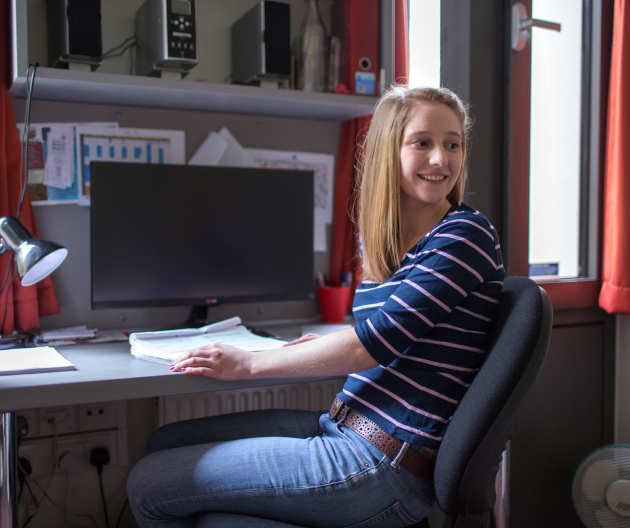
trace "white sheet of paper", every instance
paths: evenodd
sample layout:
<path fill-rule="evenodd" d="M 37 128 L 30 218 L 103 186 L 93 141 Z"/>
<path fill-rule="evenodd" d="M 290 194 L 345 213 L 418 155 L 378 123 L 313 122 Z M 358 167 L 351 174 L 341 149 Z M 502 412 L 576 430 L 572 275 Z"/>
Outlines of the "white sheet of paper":
<path fill-rule="evenodd" d="M 45 346 L 41 347 L 19 348 L 0 350 L 0 375 L 22 374 L 51 371 L 76 370 L 76 367 L 68 360 L 51 347 Z"/>
<path fill-rule="evenodd" d="M 221 136 L 215 132 L 211 132 L 206 138 L 188 162 L 189 165 L 204 166 L 217 165 L 228 147 L 226 140 Z"/>
<path fill-rule="evenodd" d="M 218 135 L 227 143 L 227 148 L 219 160 L 218 165 L 244 167 L 253 167 L 257 166 L 251 154 L 241 146 L 227 128 L 224 127 L 219 130 Z"/>
<path fill-rule="evenodd" d="M 67 327 L 53 330 L 49 330 L 41 332 L 40 337 L 46 340 L 59 339 L 66 339 L 83 338 L 94 337 L 98 331 L 94 329 L 90 329 L 85 325 L 79 325 L 77 326 Z"/>
<path fill-rule="evenodd" d="M 74 131 L 72 126 L 52 126 L 48 134 L 47 145 L 47 154 L 43 184 L 62 189 L 70 188 L 73 184 L 74 170 Z"/>
<path fill-rule="evenodd" d="M 141 356 L 145 355 L 171 361 L 183 353 L 195 348 L 216 343 L 226 344 L 247 350 L 254 351 L 277 348 L 283 345 L 286 341 L 255 335 L 243 326 L 239 326 L 225 331 L 206 333 L 194 336 L 140 340 L 136 340 L 132 346 L 132 354 Z"/>

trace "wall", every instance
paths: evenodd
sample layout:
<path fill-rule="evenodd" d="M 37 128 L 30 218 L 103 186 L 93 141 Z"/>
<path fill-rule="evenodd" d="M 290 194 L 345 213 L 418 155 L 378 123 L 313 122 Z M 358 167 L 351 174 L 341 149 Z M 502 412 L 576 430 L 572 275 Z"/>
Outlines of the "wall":
<path fill-rule="evenodd" d="M 55 102 L 34 100 L 31 113 L 32 122 L 116 121 L 123 127 L 178 129 L 185 130 L 187 158 L 193 153 L 209 132 L 226 126 L 244 147 L 319 152 L 336 155 L 340 127 L 339 122 L 203 112 Z M 52 275 L 62 310 L 60 314 L 42 318 L 42 328 L 52 328 L 84 324 L 100 328 L 122 328 L 155 327 L 178 324 L 186 318 L 187 308 L 132 309 L 118 310 L 91 310 L 89 295 L 89 209 L 72 204 L 36 206 L 35 211 L 41 236 L 65 245 L 70 250 L 69 259 Z M 250 321 L 312 317 L 316 316 L 316 304 L 310 301 L 296 301 L 289 303 L 259 303 L 255 305 L 224 305 L 212 309 L 212 318 L 217 319 L 237 314 Z M 327 272 L 329 264 L 329 252 L 319 252 L 314 254 L 315 268 Z M 14 105 L 18 121 L 24 114 L 24 101 L 16 98 Z M 330 230 L 327 244 L 330 248 Z"/>
<path fill-rule="evenodd" d="M 114 121 L 123 127 L 178 129 L 186 131 L 186 159 L 190 157 L 209 132 L 226 126 L 244 147 L 318 152 L 336 155 L 340 123 L 331 121 L 220 114 L 216 113 L 39 101 L 35 100 L 32 105 L 31 122 L 65 122 Z M 61 307 L 61 314 L 42 318 L 42 328 L 55 328 L 85 323 L 98 328 L 128 328 L 172 326 L 186 320 L 188 308 L 111 310 L 91 311 L 89 303 L 89 209 L 71 205 L 37 206 L 35 210 L 42 237 L 54 240 L 68 247 L 71 255 L 53 277 Z M 231 67 L 230 25 L 255 4 L 257 0 L 205 0 L 198 3 L 198 30 L 200 64 L 192 70 L 186 79 L 219 83 L 228 80 Z M 285 303 L 261 303 L 254 305 L 219 306 L 213 309 L 211 317 L 217 319 L 239 313 L 244 319 L 253 321 L 298 318 L 312 318 L 316 316 L 315 301 Z M 134 15 L 143 0 L 109 0 L 102 12 L 103 49 L 107 50 L 134 34 Z M 28 61 L 47 65 L 46 0 L 28 0 Z M 128 73 L 131 62 L 129 53 L 104 61 L 97 71 L 107 73 Z M 306 5 L 303 0 L 290 0 L 292 38 L 298 34 Z M 314 254 L 316 271 L 328 272 L 329 252 Z M 330 11 L 333 0 L 321 0 L 320 10 L 325 25 L 330 28 Z M 24 101 L 15 99 L 16 121 L 23 122 Z"/>

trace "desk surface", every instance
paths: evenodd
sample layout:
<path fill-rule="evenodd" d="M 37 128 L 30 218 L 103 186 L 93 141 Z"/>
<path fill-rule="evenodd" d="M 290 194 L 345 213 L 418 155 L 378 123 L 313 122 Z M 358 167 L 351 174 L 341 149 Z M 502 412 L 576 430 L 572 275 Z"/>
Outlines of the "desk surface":
<path fill-rule="evenodd" d="M 208 378 L 169 372 L 168 365 L 135 358 L 130 354 L 128 342 L 82 345 L 59 347 L 58 351 L 74 363 L 78 370 L 57 372 L 0 376 L 0 412 L 63 405 L 70 405 L 103 401 L 121 400 L 220 390 L 232 390 L 241 388 L 299 382 L 299 379 L 277 379 L 237 381 L 219 381 Z"/>

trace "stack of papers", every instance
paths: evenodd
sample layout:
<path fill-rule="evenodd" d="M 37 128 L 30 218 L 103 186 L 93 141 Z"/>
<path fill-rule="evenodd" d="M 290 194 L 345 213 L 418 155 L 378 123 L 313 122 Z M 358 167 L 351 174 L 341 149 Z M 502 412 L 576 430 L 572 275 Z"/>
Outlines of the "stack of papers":
<path fill-rule="evenodd" d="M 91 329 L 84 325 L 70 327 L 45 331 L 40 334 L 37 339 L 37 343 L 47 344 L 55 346 L 70 345 L 81 343 L 100 343 L 120 341 L 127 341 L 129 337 L 129 332 L 124 330 L 117 329 L 105 330 Z"/>
<path fill-rule="evenodd" d="M 283 346 L 286 342 L 278 339 L 258 336 L 246 328 L 239 317 L 235 317 L 198 328 L 191 328 L 149 332 L 138 332 L 130 334 L 129 338 L 131 354 L 139 358 L 169 363 L 175 360 L 178 356 L 195 348 L 216 343 L 221 343 L 252 351 L 276 348 Z"/>
<path fill-rule="evenodd" d="M 71 339 L 82 339 L 96 337 L 97 329 L 90 329 L 85 325 L 79 325 L 81 326 L 76 326 L 41 332 L 40 336 L 44 341 Z"/>
<path fill-rule="evenodd" d="M 0 350 L 0 375 L 5 375 L 42 372 L 57 371 L 76 370 L 76 367 L 68 360 L 51 347 L 34 347 L 30 348 L 17 348 L 4 350 Z"/>

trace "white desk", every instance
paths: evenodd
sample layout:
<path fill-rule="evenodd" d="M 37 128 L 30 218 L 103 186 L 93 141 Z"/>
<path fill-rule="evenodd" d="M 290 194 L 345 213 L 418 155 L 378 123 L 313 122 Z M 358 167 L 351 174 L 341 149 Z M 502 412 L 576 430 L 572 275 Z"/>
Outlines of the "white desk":
<path fill-rule="evenodd" d="M 1 461 L 0 474 L 0 527 L 5 528 L 17 528 L 16 474 L 17 452 L 17 437 L 14 412 L 25 409 L 106 401 L 121 400 L 252 387 L 279 384 L 277 379 L 223 382 L 201 377 L 171 373 L 165 365 L 135 358 L 130 355 L 128 342 L 90 345 L 80 345 L 57 348 L 61 353 L 74 363 L 78 370 L 70 371 L 0 376 Z M 304 382 L 304 379 L 283 379 L 282 383 Z"/>

